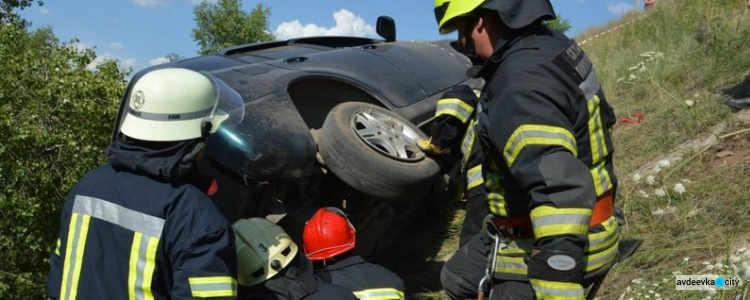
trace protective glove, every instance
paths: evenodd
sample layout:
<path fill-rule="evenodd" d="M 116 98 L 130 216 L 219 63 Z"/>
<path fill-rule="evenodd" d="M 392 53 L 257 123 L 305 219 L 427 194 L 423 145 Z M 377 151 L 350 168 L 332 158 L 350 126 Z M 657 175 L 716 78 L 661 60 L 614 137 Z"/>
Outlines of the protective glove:
<path fill-rule="evenodd" d="M 427 154 L 429 155 L 440 156 L 448 154 L 450 151 L 450 149 L 445 149 L 438 146 L 432 143 L 432 139 L 431 138 L 427 140 L 418 140 L 417 143 L 418 147 Z"/>

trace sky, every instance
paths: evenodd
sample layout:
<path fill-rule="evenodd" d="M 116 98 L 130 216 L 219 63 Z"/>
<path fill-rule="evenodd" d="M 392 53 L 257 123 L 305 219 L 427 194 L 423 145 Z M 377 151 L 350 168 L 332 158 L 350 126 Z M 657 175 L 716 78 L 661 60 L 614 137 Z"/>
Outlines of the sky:
<path fill-rule="evenodd" d="M 197 57 L 198 46 L 191 36 L 191 31 L 195 26 L 193 7 L 201 1 L 217 1 L 211 0 L 88 0 L 57 1 L 48 0 L 41 6 L 33 6 L 20 11 L 20 15 L 32 23 L 32 28 L 50 26 L 61 41 L 78 38 L 77 46 L 93 49 L 101 59 L 118 59 L 123 67 L 136 71 L 166 61 L 165 54 L 176 53 L 183 57 Z M 258 1 L 241 0 L 243 9 L 248 12 L 259 3 L 270 8 L 269 29 L 279 39 L 316 35 L 346 35 L 376 37 L 375 25 L 378 15 L 390 15 L 396 22 L 397 40 L 422 40 L 455 39 L 456 34 L 442 35 L 438 34 L 433 12 L 433 0 L 274 0 Z M 592 26 L 601 26 L 635 8 L 636 0 L 551 0 L 556 13 L 570 20 L 572 27 L 568 34 L 574 36 Z"/>

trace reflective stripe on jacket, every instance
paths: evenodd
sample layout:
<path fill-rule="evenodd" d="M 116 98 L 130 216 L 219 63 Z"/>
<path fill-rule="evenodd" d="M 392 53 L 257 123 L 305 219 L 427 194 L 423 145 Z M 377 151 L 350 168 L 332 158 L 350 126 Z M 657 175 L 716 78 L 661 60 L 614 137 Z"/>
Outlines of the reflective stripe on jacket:
<path fill-rule="evenodd" d="M 51 271 L 48 277 L 47 294 L 54 299 L 142 299 L 233 298 L 237 296 L 236 263 L 234 236 L 228 223 L 215 207 L 212 201 L 196 187 L 186 183 L 167 183 L 125 171 L 117 170 L 108 165 L 90 172 L 72 189 L 63 208 L 58 245 L 51 257 Z"/>
<path fill-rule="evenodd" d="M 395 274 L 381 266 L 369 263 L 365 261 L 359 256 L 351 256 L 326 267 L 315 271 L 315 276 L 321 281 L 345 287 L 351 290 L 358 299 L 387 300 L 393 300 L 404 299 L 404 285 L 402 280 Z"/>

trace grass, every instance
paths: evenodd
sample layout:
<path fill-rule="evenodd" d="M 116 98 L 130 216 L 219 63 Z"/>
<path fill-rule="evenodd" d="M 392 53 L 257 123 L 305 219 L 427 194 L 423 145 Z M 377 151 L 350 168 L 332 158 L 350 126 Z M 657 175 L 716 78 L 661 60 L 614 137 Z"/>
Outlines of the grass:
<path fill-rule="evenodd" d="M 663 0 L 642 18 L 643 12 L 634 12 L 601 28 L 592 28 L 575 39 L 580 41 L 618 25 L 633 20 L 631 24 L 587 43 L 583 48 L 594 63 L 607 98 L 619 117 L 626 117 L 631 113 L 643 113 L 646 121 L 637 125 L 619 123 L 614 129 L 615 161 L 620 180 L 617 203 L 624 209 L 628 225 L 622 229 L 624 237 L 643 239 L 644 243 L 637 253 L 611 271 L 598 295 L 602 299 L 701 299 L 709 296 L 718 299 L 734 299 L 741 291 L 745 298 L 750 297 L 750 283 L 741 289 L 713 294 L 703 291 L 675 291 L 674 272 L 685 274 L 728 274 L 742 272 L 746 281 L 750 280 L 750 249 L 744 258 L 739 249 L 750 246 L 750 161 L 750 132 L 722 139 L 679 167 L 674 163 L 656 175 L 653 186 L 645 183 L 646 175 L 637 183 L 631 175 L 642 166 L 667 154 L 677 146 L 708 130 L 713 125 L 726 121 L 730 123 L 730 131 L 746 130 L 750 125 L 731 121 L 733 113 L 720 102 L 727 98 L 725 90 L 750 75 L 750 12 L 742 0 Z M 441 203 L 430 216 L 417 221 L 399 241 L 398 245 L 378 261 L 404 277 L 410 299 L 445 299 L 438 278 L 442 263 L 457 247 L 463 213 L 462 202 Z M 664 57 L 648 59 L 646 52 L 662 53 Z M 680 195 L 673 189 L 679 182 L 686 191 Z M 734 155 L 720 158 L 716 155 L 730 150 Z M 711 270 L 718 262 L 730 267 Z M 664 196 L 657 196 L 657 189 L 662 189 Z"/>

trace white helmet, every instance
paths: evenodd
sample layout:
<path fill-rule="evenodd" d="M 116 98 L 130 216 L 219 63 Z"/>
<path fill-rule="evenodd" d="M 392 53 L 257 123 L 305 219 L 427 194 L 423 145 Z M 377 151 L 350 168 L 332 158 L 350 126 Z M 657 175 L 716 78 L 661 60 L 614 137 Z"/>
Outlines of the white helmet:
<path fill-rule="evenodd" d="M 298 250 L 297 246 L 281 227 L 264 218 L 251 218 L 237 220 L 232 226 L 234 230 L 238 265 L 238 282 L 243 285 L 255 285 L 263 282 L 273 277 L 285 267 L 292 262 Z"/>
<path fill-rule="evenodd" d="M 227 119 L 228 115 L 225 110 L 217 110 L 220 92 L 219 81 L 212 76 L 186 69 L 174 68 L 167 68 L 152 71 L 144 75 L 133 85 L 125 112 L 121 112 L 123 118 L 120 128 L 120 132 L 129 137 L 145 141 L 179 141 L 199 138 L 216 130 L 221 122 Z M 240 95 L 233 95 L 236 101 L 242 102 Z"/>

